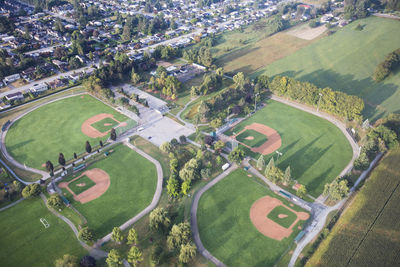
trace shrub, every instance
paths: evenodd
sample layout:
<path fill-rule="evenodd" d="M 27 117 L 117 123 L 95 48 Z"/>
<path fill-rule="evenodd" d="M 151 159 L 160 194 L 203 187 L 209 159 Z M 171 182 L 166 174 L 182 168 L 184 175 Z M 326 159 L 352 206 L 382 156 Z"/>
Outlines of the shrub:
<path fill-rule="evenodd" d="M 22 191 L 22 196 L 25 198 L 31 198 L 37 196 L 41 193 L 41 190 L 40 185 L 35 183 L 36 184 L 30 184 L 25 187 Z"/>

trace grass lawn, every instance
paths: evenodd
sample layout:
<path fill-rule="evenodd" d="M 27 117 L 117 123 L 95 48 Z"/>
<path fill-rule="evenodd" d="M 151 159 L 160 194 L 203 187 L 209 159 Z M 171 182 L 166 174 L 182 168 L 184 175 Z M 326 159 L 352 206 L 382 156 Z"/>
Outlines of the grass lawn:
<path fill-rule="evenodd" d="M 113 152 L 107 157 L 96 162 L 83 171 L 90 169 L 99 168 L 109 173 L 111 185 L 103 195 L 96 199 L 84 204 L 75 201 L 67 190 L 62 189 L 75 208 L 87 219 L 89 227 L 95 230 L 98 239 L 111 232 L 113 227 L 119 226 L 129 219 L 133 217 L 151 203 L 156 188 L 157 180 L 156 168 L 152 163 L 124 145 L 118 145 L 113 148 Z"/>
<path fill-rule="evenodd" d="M 359 20 L 339 30 L 334 34 L 324 38 L 280 60 L 276 61 L 255 73 L 252 78 L 264 73 L 270 76 L 279 75 L 286 75 L 304 81 L 311 82 L 322 88 L 327 87 L 361 97 L 365 100 L 366 106 L 363 115 L 367 118 L 374 120 L 390 112 L 400 112 L 400 72 L 398 71 L 380 83 L 373 81 L 371 77 L 377 65 L 382 62 L 387 54 L 400 47 L 400 21 L 391 19 L 372 17 Z M 359 23 L 364 26 L 362 32 L 354 29 Z"/>
<path fill-rule="evenodd" d="M 86 175 L 70 183 L 68 186 L 73 192 L 77 195 L 85 191 L 94 185 L 96 184 L 89 178 Z M 83 187 L 82 184 L 85 184 Z M 81 184 L 81 186 L 78 185 Z"/>
<path fill-rule="evenodd" d="M 43 202 L 39 197 L 34 199 L 25 200 L 15 206 L 0 213 L 0 251 L 0 266 L 54 266 L 54 261 L 66 254 L 71 254 L 79 258 L 88 253 L 80 245 L 73 232 L 65 222 L 50 213 Z M 45 228 L 39 219 L 44 217 L 51 227 Z"/>
<path fill-rule="evenodd" d="M 251 147 L 258 147 L 260 146 L 268 140 L 266 136 L 254 130 L 250 129 L 249 129 L 247 130 L 246 130 L 237 136 L 236 135 L 236 140 L 242 143 Z"/>
<path fill-rule="evenodd" d="M 309 261 L 307 266 L 400 266 L 400 261 L 399 255 L 400 247 L 400 223 L 399 225 L 400 211 L 397 204 L 400 202 L 400 177 L 398 171 L 398 164 L 400 161 L 400 148 L 390 151 L 374 170 L 364 185 L 344 212 L 333 228 L 328 236 L 321 244 Z"/>
<path fill-rule="evenodd" d="M 341 131 L 335 126 L 329 122 L 313 115 L 281 103 L 271 100 L 267 100 L 267 106 L 257 112 L 249 118 L 243 121 L 224 134 L 230 135 L 234 132 L 240 132 L 245 126 L 255 122 L 264 124 L 276 130 L 280 135 L 282 139 L 282 146 L 278 149 L 283 154 L 276 163 L 283 171 L 290 165 L 292 177 L 300 183 L 305 185 L 309 193 L 315 197 L 319 196 L 323 191 L 324 185 L 336 178 L 352 158 L 352 150 L 350 145 Z M 243 147 L 248 155 L 258 159 L 259 154 L 254 153 L 245 147 Z M 277 158 L 275 153 L 263 157 L 267 164 L 272 156 L 275 156 L 275 162 Z"/>
<path fill-rule="evenodd" d="M 289 228 L 296 219 L 298 217 L 294 213 L 283 206 L 276 206 L 267 216 L 267 217 L 280 225 L 286 228 Z M 278 218 L 280 214 L 287 215 L 287 217 L 282 218 Z"/>
<path fill-rule="evenodd" d="M 250 209 L 253 203 L 260 198 L 269 195 L 280 199 L 285 205 L 289 205 L 288 201 L 270 191 L 266 185 L 260 181 L 253 178 L 249 178 L 244 170 L 238 169 L 225 178 L 206 192 L 201 197 L 197 213 L 200 236 L 203 244 L 212 254 L 228 266 L 273 266 L 287 248 L 292 244 L 293 240 L 300 230 L 296 228 L 303 224 L 303 221 L 299 222 L 294 231 L 290 237 L 279 241 L 266 237 L 259 232 L 252 223 L 249 216 Z M 293 209 L 297 211 L 303 210 L 295 205 Z"/>
<path fill-rule="evenodd" d="M 103 103 L 88 95 L 76 96 L 54 102 L 41 107 L 31 112 L 14 123 L 10 128 L 6 136 L 6 146 L 9 153 L 19 162 L 28 166 L 45 170 L 41 165 L 50 159 L 55 165 L 58 161 L 58 155 L 61 151 L 67 160 L 72 158 L 74 152 L 79 153 L 83 152 L 86 140 L 89 140 L 93 146 L 98 144 L 100 138 L 94 139 L 88 137 L 82 133 L 81 128 L 82 123 L 92 116 L 101 113 L 107 113 L 111 114 L 119 121 L 126 121 L 128 118 Z M 108 137 L 103 137 L 103 141 Z"/>
<path fill-rule="evenodd" d="M 98 131 L 102 133 L 106 132 L 112 128 L 118 125 L 119 123 L 113 119 L 111 118 L 106 118 L 102 120 L 94 123 L 91 126 L 98 130 Z"/>

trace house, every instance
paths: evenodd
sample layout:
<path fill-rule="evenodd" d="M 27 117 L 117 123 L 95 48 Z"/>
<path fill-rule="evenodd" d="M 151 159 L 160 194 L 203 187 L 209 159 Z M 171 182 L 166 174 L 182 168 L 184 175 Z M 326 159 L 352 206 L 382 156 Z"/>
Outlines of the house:
<path fill-rule="evenodd" d="M 9 101 L 16 100 L 20 100 L 24 99 L 24 97 L 22 93 L 20 92 L 16 92 L 18 93 L 14 93 L 6 95 L 5 98 Z"/>
<path fill-rule="evenodd" d="M 38 84 L 34 84 L 30 89 L 31 92 L 36 93 L 40 93 L 45 91 L 48 90 L 48 85 L 45 83 L 42 83 Z"/>
<path fill-rule="evenodd" d="M 6 84 L 11 83 L 19 79 L 20 79 L 20 74 L 13 74 L 15 75 L 6 76 L 3 81 Z"/>

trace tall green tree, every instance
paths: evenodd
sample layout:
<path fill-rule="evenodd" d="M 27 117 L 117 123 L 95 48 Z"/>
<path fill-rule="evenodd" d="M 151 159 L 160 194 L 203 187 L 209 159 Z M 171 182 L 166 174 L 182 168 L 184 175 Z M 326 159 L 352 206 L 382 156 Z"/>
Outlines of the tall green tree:
<path fill-rule="evenodd" d="M 297 191 L 296 194 L 298 197 L 303 198 L 307 195 L 307 190 L 305 186 L 304 185 L 300 185 L 300 186 Z"/>
<path fill-rule="evenodd" d="M 165 229 L 170 225 L 170 219 L 168 216 L 168 215 L 167 211 L 162 208 L 156 208 L 151 212 L 149 216 L 149 220 L 150 228 L 153 229 L 159 230 L 160 229 L 164 230 Z"/>
<path fill-rule="evenodd" d="M 110 139 L 114 141 L 116 141 L 117 137 L 117 136 L 115 128 L 112 128 L 110 134 Z"/>
<path fill-rule="evenodd" d="M 86 141 L 85 145 L 85 149 L 87 153 L 91 153 L 92 149 L 91 145 L 90 145 L 89 141 Z"/>
<path fill-rule="evenodd" d="M 265 163 L 264 156 L 262 155 L 260 155 L 259 159 L 257 161 L 257 167 L 260 171 L 261 170 L 265 167 Z"/>
<path fill-rule="evenodd" d="M 290 166 L 288 166 L 285 171 L 283 179 L 283 182 L 287 184 L 291 182 L 292 179 L 291 175 L 291 171 Z"/>
<path fill-rule="evenodd" d="M 143 261 L 143 256 L 141 251 L 138 247 L 134 246 L 132 247 L 131 247 L 128 253 L 128 257 L 127 261 L 132 264 L 132 266 L 136 267 L 139 262 L 142 261 Z"/>
<path fill-rule="evenodd" d="M 234 150 L 229 153 L 228 158 L 229 160 L 234 162 L 238 164 L 240 164 L 243 160 L 245 157 L 245 153 L 241 148 L 237 147 Z"/>
<path fill-rule="evenodd" d="M 133 228 L 131 228 L 128 232 L 127 240 L 127 244 L 136 244 L 137 242 L 138 236 L 136 230 Z"/>
<path fill-rule="evenodd" d="M 93 231 L 87 227 L 83 227 L 79 232 L 78 234 L 78 238 L 86 242 L 93 242 L 95 239 L 95 235 Z"/>
<path fill-rule="evenodd" d="M 172 250 L 180 248 L 180 246 L 189 242 L 190 241 L 191 233 L 190 224 L 186 222 L 182 222 L 184 223 L 180 223 L 177 225 L 173 225 L 169 234 L 167 238 L 167 242 L 168 248 Z"/>
<path fill-rule="evenodd" d="M 121 265 L 123 260 L 121 254 L 115 249 L 111 249 L 106 260 L 107 265 L 110 267 L 117 267 Z"/>
<path fill-rule="evenodd" d="M 64 153 L 59 153 L 59 156 L 58 161 L 61 166 L 64 166 L 66 162 L 65 158 L 63 154 Z"/>
<path fill-rule="evenodd" d="M 119 244 L 123 241 L 124 237 L 122 231 L 119 227 L 114 227 L 112 231 L 111 239 Z"/>
<path fill-rule="evenodd" d="M 61 198 L 58 194 L 52 194 L 47 200 L 47 205 L 52 208 L 58 210 L 63 208 L 64 206 L 64 204 Z"/>
<path fill-rule="evenodd" d="M 179 181 L 172 176 L 168 179 L 167 186 L 167 192 L 169 196 L 169 197 L 174 198 L 178 197 L 179 193 Z"/>
<path fill-rule="evenodd" d="M 69 254 L 65 254 L 62 258 L 56 260 L 55 262 L 55 266 L 58 267 L 77 267 L 78 265 L 78 259 L 76 257 Z"/>
<path fill-rule="evenodd" d="M 187 263 L 196 256 L 196 253 L 197 249 L 195 245 L 191 243 L 188 243 L 181 245 L 181 247 L 179 255 L 179 261 L 183 263 Z"/>
<path fill-rule="evenodd" d="M 274 159 L 272 156 L 269 162 L 266 167 L 265 171 L 264 175 L 265 173 L 265 176 L 268 176 L 268 174 L 271 168 L 274 167 L 275 167 Z"/>

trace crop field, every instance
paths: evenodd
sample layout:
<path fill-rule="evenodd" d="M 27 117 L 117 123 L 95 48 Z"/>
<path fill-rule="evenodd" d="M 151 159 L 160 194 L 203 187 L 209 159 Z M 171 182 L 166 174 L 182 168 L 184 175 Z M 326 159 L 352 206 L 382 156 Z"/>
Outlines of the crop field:
<path fill-rule="evenodd" d="M 98 168 L 104 171 L 109 175 L 110 185 L 106 192 L 97 198 L 89 202 L 83 204 L 74 200 L 71 194 L 64 188 L 62 189 L 63 193 L 72 204 L 88 221 L 88 226 L 96 232 L 98 239 L 109 233 L 114 226 L 119 226 L 129 219 L 133 217 L 151 203 L 154 193 L 156 189 L 157 179 L 156 169 L 154 164 L 124 145 L 118 145 L 112 149 L 112 151 L 107 157 L 96 162 L 81 172 Z M 75 176 L 79 176 L 82 173 L 76 173 Z M 81 183 L 81 178 L 77 180 Z M 65 178 L 64 182 L 69 180 Z"/>
<path fill-rule="evenodd" d="M 383 159 L 372 173 L 352 202 L 338 221 L 325 241 L 324 240 L 309 261 L 308 266 L 400 266 L 400 223 L 399 225 L 400 211 L 397 204 L 400 203 L 400 177 L 397 171 L 400 160 L 400 148 L 392 151 Z"/>
<path fill-rule="evenodd" d="M 278 167 L 284 170 L 290 165 L 292 177 L 300 183 L 305 185 L 308 191 L 312 196 L 317 197 L 323 192 L 324 185 L 336 178 L 349 162 L 352 157 L 352 150 L 350 145 L 341 131 L 331 123 L 323 119 L 295 108 L 289 106 L 272 100 L 268 100 L 265 107 L 254 114 L 254 115 L 243 121 L 225 133 L 228 136 L 238 133 L 248 125 L 255 123 L 260 123 L 272 128 L 279 133 L 282 141 L 282 146 L 277 150 L 283 154 L 277 162 L 277 154 L 274 153 L 264 156 L 266 164 L 273 156 Z M 251 151 L 246 147 L 239 144 L 245 150 L 246 154 L 251 156 L 257 160 L 260 155 Z"/>
<path fill-rule="evenodd" d="M 0 213 L 0 266 L 54 266 L 54 261 L 66 254 L 71 254 L 79 258 L 88 253 L 82 248 L 74 234 L 67 224 L 50 212 L 40 198 L 26 200 Z M 43 217 L 50 225 L 47 229 L 40 221 Z"/>
<path fill-rule="evenodd" d="M 299 221 L 290 236 L 279 241 L 268 237 L 259 232 L 250 219 L 249 212 L 252 205 L 255 201 L 263 197 L 268 196 L 280 199 L 284 205 L 290 205 L 287 200 L 276 195 L 263 183 L 257 180 L 253 177 L 248 177 L 248 173 L 241 169 L 237 169 L 202 195 L 197 213 L 200 237 L 206 249 L 216 257 L 228 266 L 273 266 L 279 259 L 282 254 L 293 241 L 296 236 L 300 231 L 299 227 L 303 225 L 304 221 Z M 303 211 L 298 206 L 290 207 L 297 211 Z"/>
<path fill-rule="evenodd" d="M 130 119 L 94 98 L 88 95 L 81 95 L 64 99 L 42 106 L 26 115 L 14 123 L 8 131 L 5 139 L 5 143 L 8 151 L 12 157 L 19 162 L 28 166 L 44 170 L 43 164 L 48 160 L 52 161 L 55 166 L 58 161 L 58 155 L 61 151 L 67 160 L 72 158 L 74 152 L 78 154 L 85 151 L 85 143 L 88 139 L 93 146 L 98 144 L 100 140 L 106 140 L 108 136 L 96 138 L 91 138 L 84 134 L 82 130 L 82 125 L 85 121 L 94 116 L 103 113 L 111 114 L 119 121 L 131 121 Z"/>
<path fill-rule="evenodd" d="M 274 62 L 253 74 L 253 78 L 264 73 L 271 77 L 277 75 L 286 75 L 304 81 L 311 82 L 322 88 L 327 87 L 361 97 L 365 100 L 366 107 L 363 113 L 364 117 L 374 120 L 391 112 L 400 112 L 400 71 L 393 74 L 380 83 L 373 81 L 371 77 L 377 65 L 382 62 L 387 54 L 400 47 L 400 20 L 380 18 L 372 16 L 347 25 L 332 35 L 321 39 L 280 60 Z M 354 29 L 360 23 L 364 30 L 358 31 Z"/>

